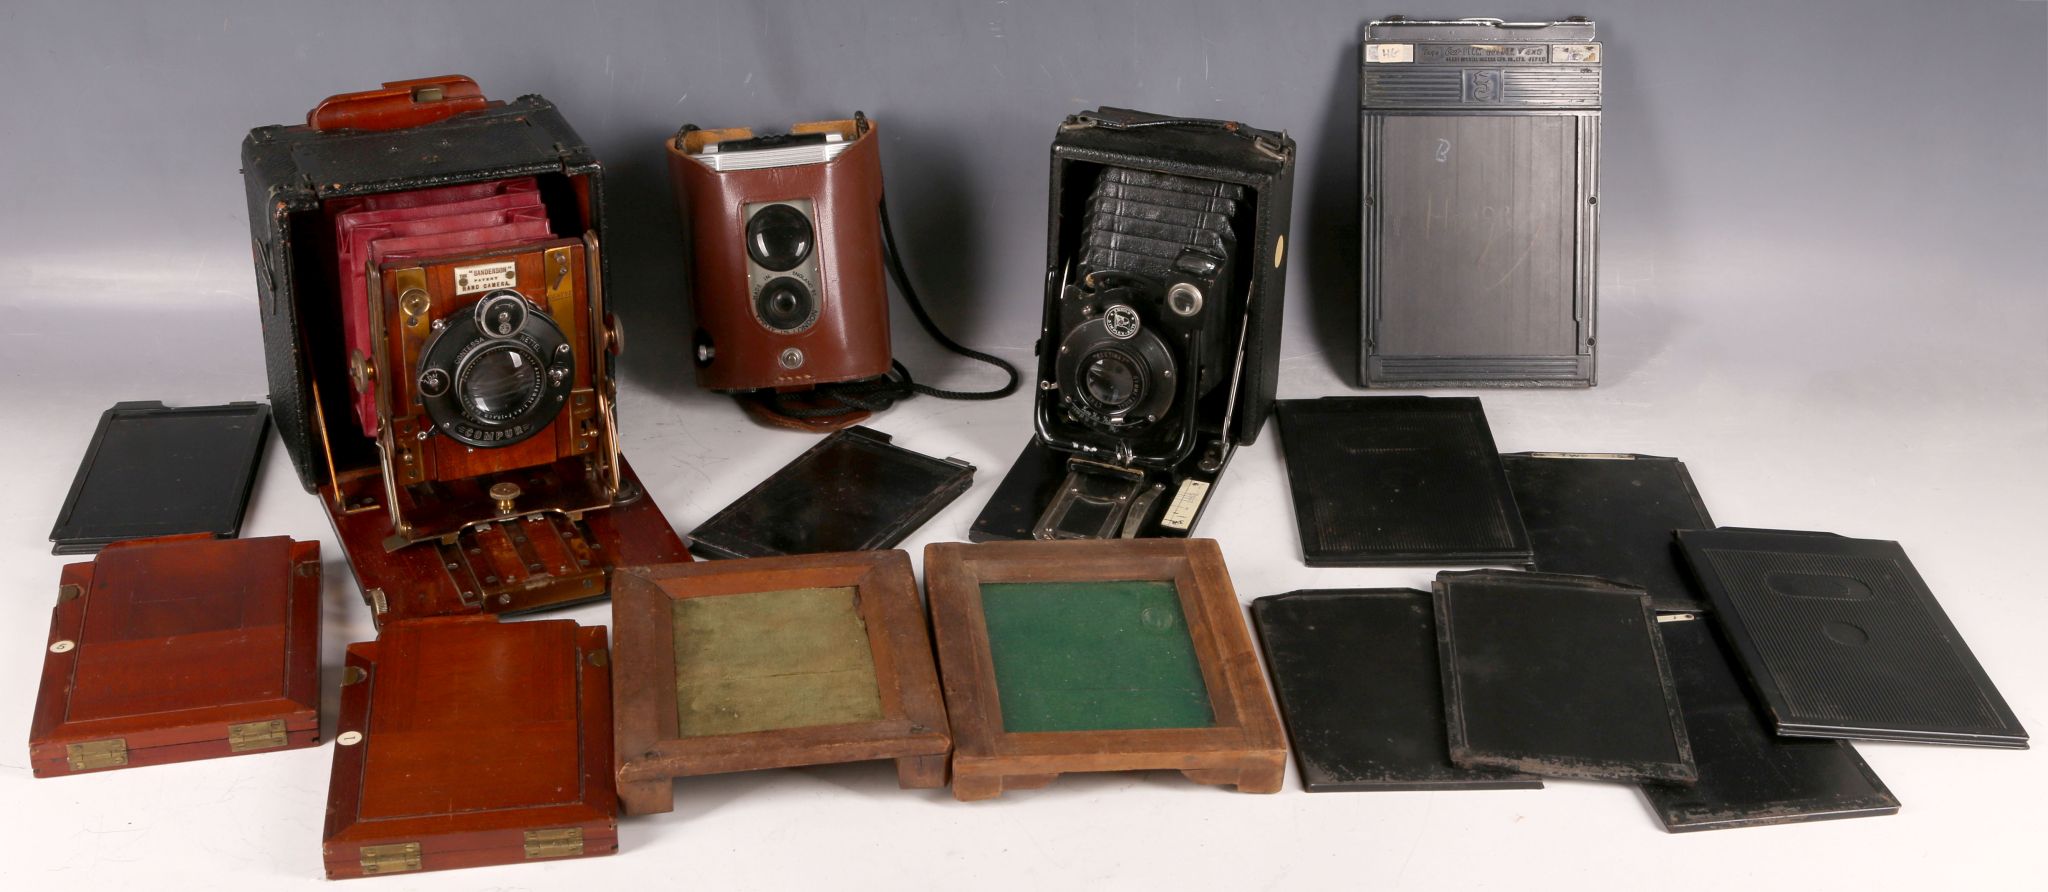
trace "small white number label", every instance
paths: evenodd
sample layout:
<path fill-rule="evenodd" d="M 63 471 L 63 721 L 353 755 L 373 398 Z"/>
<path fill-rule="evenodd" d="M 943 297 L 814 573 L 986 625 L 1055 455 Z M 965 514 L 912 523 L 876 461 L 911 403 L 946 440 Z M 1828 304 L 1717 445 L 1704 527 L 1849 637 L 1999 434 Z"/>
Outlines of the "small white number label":
<path fill-rule="evenodd" d="M 1410 44 L 1368 44 L 1365 48 L 1365 63 L 1409 63 L 1414 61 L 1414 46 Z"/>
<path fill-rule="evenodd" d="M 455 268 L 454 273 L 457 295 L 463 295 L 496 289 L 517 287 L 517 265 L 514 261 L 502 262 Z"/>

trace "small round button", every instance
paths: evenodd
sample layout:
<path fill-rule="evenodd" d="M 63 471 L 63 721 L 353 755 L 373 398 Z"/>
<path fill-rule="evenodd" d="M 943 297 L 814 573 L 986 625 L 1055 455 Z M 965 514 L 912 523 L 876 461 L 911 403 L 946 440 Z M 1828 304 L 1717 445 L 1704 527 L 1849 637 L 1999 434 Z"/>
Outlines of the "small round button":
<path fill-rule="evenodd" d="M 748 251 L 755 263 L 770 270 L 779 272 L 793 269 L 807 259 L 813 248 L 814 232 L 810 221 L 802 212 L 787 204 L 775 204 L 759 209 L 748 222 L 746 230 Z"/>

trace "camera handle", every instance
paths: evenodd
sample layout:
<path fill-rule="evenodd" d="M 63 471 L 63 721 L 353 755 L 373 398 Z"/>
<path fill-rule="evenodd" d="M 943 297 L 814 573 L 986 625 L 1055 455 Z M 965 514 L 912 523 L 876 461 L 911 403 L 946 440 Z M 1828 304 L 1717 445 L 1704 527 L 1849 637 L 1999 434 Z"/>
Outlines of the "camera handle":
<path fill-rule="evenodd" d="M 956 391 L 916 383 L 903 363 L 892 359 L 891 372 L 877 379 L 826 385 L 787 398 L 772 390 L 758 392 L 758 398 L 773 412 L 796 419 L 825 418 L 852 413 L 881 411 L 917 393 L 947 400 L 981 401 L 1001 399 L 1017 391 L 1020 381 L 1019 371 L 1010 363 L 992 355 L 962 345 L 944 333 L 929 314 L 914 289 L 900 255 L 890 222 L 884 195 L 878 203 L 885 267 L 921 328 L 942 347 L 954 353 L 1003 370 L 1009 380 L 1001 387 L 984 391 Z"/>
<path fill-rule="evenodd" d="M 492 105 L 473 79 L 458 74 L 384 83 L 379 89 L 329 96 L 307 114 L 307 126 L 315 130 L 394 130 L 435 122 L 459 113 L 487 108 Z"/>

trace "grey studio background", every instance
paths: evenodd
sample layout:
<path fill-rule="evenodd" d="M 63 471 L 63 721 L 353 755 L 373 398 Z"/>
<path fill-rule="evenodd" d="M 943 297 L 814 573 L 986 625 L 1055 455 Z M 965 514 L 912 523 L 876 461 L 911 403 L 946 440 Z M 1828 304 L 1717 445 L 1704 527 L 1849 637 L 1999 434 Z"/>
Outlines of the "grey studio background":
<path fill-rule="evenodd" d="M 2024 723 L 2048 731 L 2048 602 L 2031 566 L 2048 536 L 2048 349 L 2048 2 L 1693 3 L 969 2 L 84 3 L 0 1 L 0 419 L 0 630 L 1 886 L 313 886 L 329 749 L 32 782 L 22 749 L 57 567 L 43 539 L 99 413 L 119 399 L 191 404 L 265 398 L 238 146 L 251 126 L 297 121 L 323 96 L 431 74 L 469 74 L 495 99 L 537 92 L 556 102 L 606 163 L 614 304 L 626 324 L 624 446 L 674 524 L 686 532 L 811 442 L 753 426 L 688 382 L 686 272 L 660 143 L 682 123 L 774 129 L 862 109 L 880 123 L 890 208 L 911 272 L 938 319 L 961 340 L 1028 364 L 1044 276 L 1047 146 L 1064 115 L 1103 104 L 1231 119 L 1289 132 L 1299 143 L 1281 396 L 1356 392 L 1358 37 L 1379 16 L 1593 17 L 1606 48 L 1601 194 L 1600 387 L 1588 392 L 1482 393 L 1501 450 L 1633 451 L 1686 458 L 1717 521 L 1900 539 Z M 1878 744 L 1858 747 L 1906 805 L 1899 817 L 1675 837 L 1661 833 L 1630 787 L 1562 782 L 1541 793 L 1304 795 L 1238 796 L 1159 777 L 1066 777 L 1041 792 L 974 807 L 897 791 L 888 772 L 848 766 L 679 783 L 677 814 L 623 823 L 618 857 L 370 881 L 427 888 L 641 886 L 685 876 L 704 888 L 972 884 L 989 887 L 1640 886 L 1717 889 L 2038 882 L 2039 809 L 2048 781 L 2041 755 Z M 1434 570 L 1312 571 L 1302 568 L 1272 427 L 1221 484 L 1201 532 L 1222 540 L 1242 600 L 1309 586 L 1426 585 Z M 876 422 L 911 447 L 976 463 L 976 487 L 905 546 L 963 536 L 1030 430 L 1027 394 L 991 406 L 912 401 Z M 246 530 L 326 539 L 328 681 L 344 644 L 370 635 L 366 614 L 319 510 L 272 448 Z M 992 373 L 936 352 L 897 304 L 897 346 L 922 381 L 985 387 Z M 603 624 L 602 604 L 558 615 Z"/>

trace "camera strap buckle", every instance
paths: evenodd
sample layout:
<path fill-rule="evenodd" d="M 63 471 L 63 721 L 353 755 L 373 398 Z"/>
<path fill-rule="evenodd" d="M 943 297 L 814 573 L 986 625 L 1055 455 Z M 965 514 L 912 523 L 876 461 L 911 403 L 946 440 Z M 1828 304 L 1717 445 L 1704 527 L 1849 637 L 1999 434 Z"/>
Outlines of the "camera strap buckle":
<path fill-rule="evenodd" d="M 1139 520 L 1155 501 L 1157 493 L 1146 493 L 1146 475 L 1142 470 L 1078 458 L 1069 458 L 1067 476 L 1033 528 L 1032 538 L 1042 540 L 1129 538 L 1133 531 L 1127 519 L 1135 515 Z"/>

